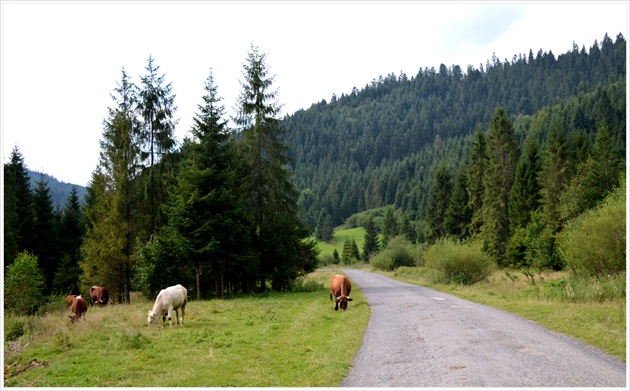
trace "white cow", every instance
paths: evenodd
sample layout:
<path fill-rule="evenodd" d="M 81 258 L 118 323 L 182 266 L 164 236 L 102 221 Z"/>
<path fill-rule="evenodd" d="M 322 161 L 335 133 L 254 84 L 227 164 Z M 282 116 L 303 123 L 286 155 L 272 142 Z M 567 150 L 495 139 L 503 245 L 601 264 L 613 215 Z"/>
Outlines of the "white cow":
<path fill-rule="evenodd" d="M 165 326 L 165 318 L 168 317 L 169 323 L 169 327 L 172 327 L 172 312 L 175 311 L 177 324 L 179 325 L 180 318 L 177 310 L 181 308 L 182 315 L 181 320 L 181 327 L 184 323 L 185 308 L 187 301 L 187 290 L 182 285 L 178 284 L 161 290 L 156 299 L 153 309 L 149 311 L 148 318 L 148 325 L 158 325 L 159 317 L 161 316 L 163 320 L 163 329 Z"/>

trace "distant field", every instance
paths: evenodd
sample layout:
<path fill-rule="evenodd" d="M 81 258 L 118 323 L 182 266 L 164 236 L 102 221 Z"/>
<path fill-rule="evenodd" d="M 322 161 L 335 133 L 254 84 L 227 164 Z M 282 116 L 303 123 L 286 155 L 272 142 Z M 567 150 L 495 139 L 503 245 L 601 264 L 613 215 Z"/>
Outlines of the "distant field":
<path fill-rule="evenodd" d="M 343 250 L 344 242 L 348 239 L 356 241 L 358 247 L 361 252 L 363 247 L 365 231 L 363 227 L 359 227 L 350 229 L 343 229 L 342 226 L 334 229 L 334 235 L 332 243 L 318 241 L 318 247 L 320 250 L 320 256 L 327 254 L 332 255 L 336 248 L 341 257 Z"/>

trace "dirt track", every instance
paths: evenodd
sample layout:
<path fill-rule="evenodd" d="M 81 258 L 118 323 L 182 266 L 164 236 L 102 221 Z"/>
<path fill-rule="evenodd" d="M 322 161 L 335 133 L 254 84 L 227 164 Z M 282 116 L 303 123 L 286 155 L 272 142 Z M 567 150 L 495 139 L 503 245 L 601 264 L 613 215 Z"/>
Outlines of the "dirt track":
<path fill-rule="evenodd" d="M 343 270 L 362 291 L 371 307 L 371 316 L 362 344 L 348 376 L 341 385 L 345 387 L 627 387 L 626 364 L 617 359 L 571 338 L 550 331 L 521 317 L 486 306 L 474 303 L 431 289 L 399 282 L 378 274 L 357 270 Z"/>

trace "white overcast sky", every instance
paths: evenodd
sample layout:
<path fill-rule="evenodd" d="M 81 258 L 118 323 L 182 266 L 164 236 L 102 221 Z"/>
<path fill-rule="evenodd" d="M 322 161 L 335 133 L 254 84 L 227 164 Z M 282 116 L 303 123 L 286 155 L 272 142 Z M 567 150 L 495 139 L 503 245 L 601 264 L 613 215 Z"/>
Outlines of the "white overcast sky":
<path fill-rule="evenodd" d="M 110 96 L 124 68 L 137 84 L 151 54 L 167 82 L 172 83 L 179 122 L 175 133 L 179 142 L 187 134 L 204 91 L 203 86 L 210 68 L 227 113 L 231 114 L 240 90 L 241 72 L 252 42 L 265 54 L 286 115 L 332 96 L 350 93 L 353 87 L 361 89 L 373 79 L 393 73 L 415 76 L 421 68 L 458 65 L 465 71 L 469 64 L 477 69 L 495 54 L 502 61 L 528 52 L 551 51 L 557 56 L 571 50 L 573 43 L 588 48 L 608 34 L 614 41 L 620 32 L 628 40 L 628 1 L 484 2 L 460 1 L 273 1 L 0 1 L 2 6 L 2 102 L 1 121 L 3 162 L 7 162 L 11 152 L 17 144 L 29 169 L 46 173 L 67 182 L 86 186 L 98 161 L 103 121 L 113 103 Z"/>

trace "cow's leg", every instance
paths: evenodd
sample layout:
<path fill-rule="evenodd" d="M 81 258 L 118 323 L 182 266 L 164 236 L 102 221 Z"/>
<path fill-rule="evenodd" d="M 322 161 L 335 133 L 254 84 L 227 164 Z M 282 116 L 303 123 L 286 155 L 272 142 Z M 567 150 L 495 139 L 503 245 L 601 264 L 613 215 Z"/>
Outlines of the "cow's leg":
<path fill-rule="evenodd" d="M 181 322 L 181 326 L 184 326 L 184 322 L 185 310 L 185 306 L 182 306 L 181 309 L 182 313 Z"/>
<path fill-rule="evenodd" d="M 176 319 L 176 325 L 179 325 L 179 318 L 178 309 L 173 310 L 175 311 Z"/>
<path fill-rule="evenodd" d="M 168 309 L 168 313 L 169 327 L 172 328 L 172 317 L 173 307 L 171 304 Z"/>

